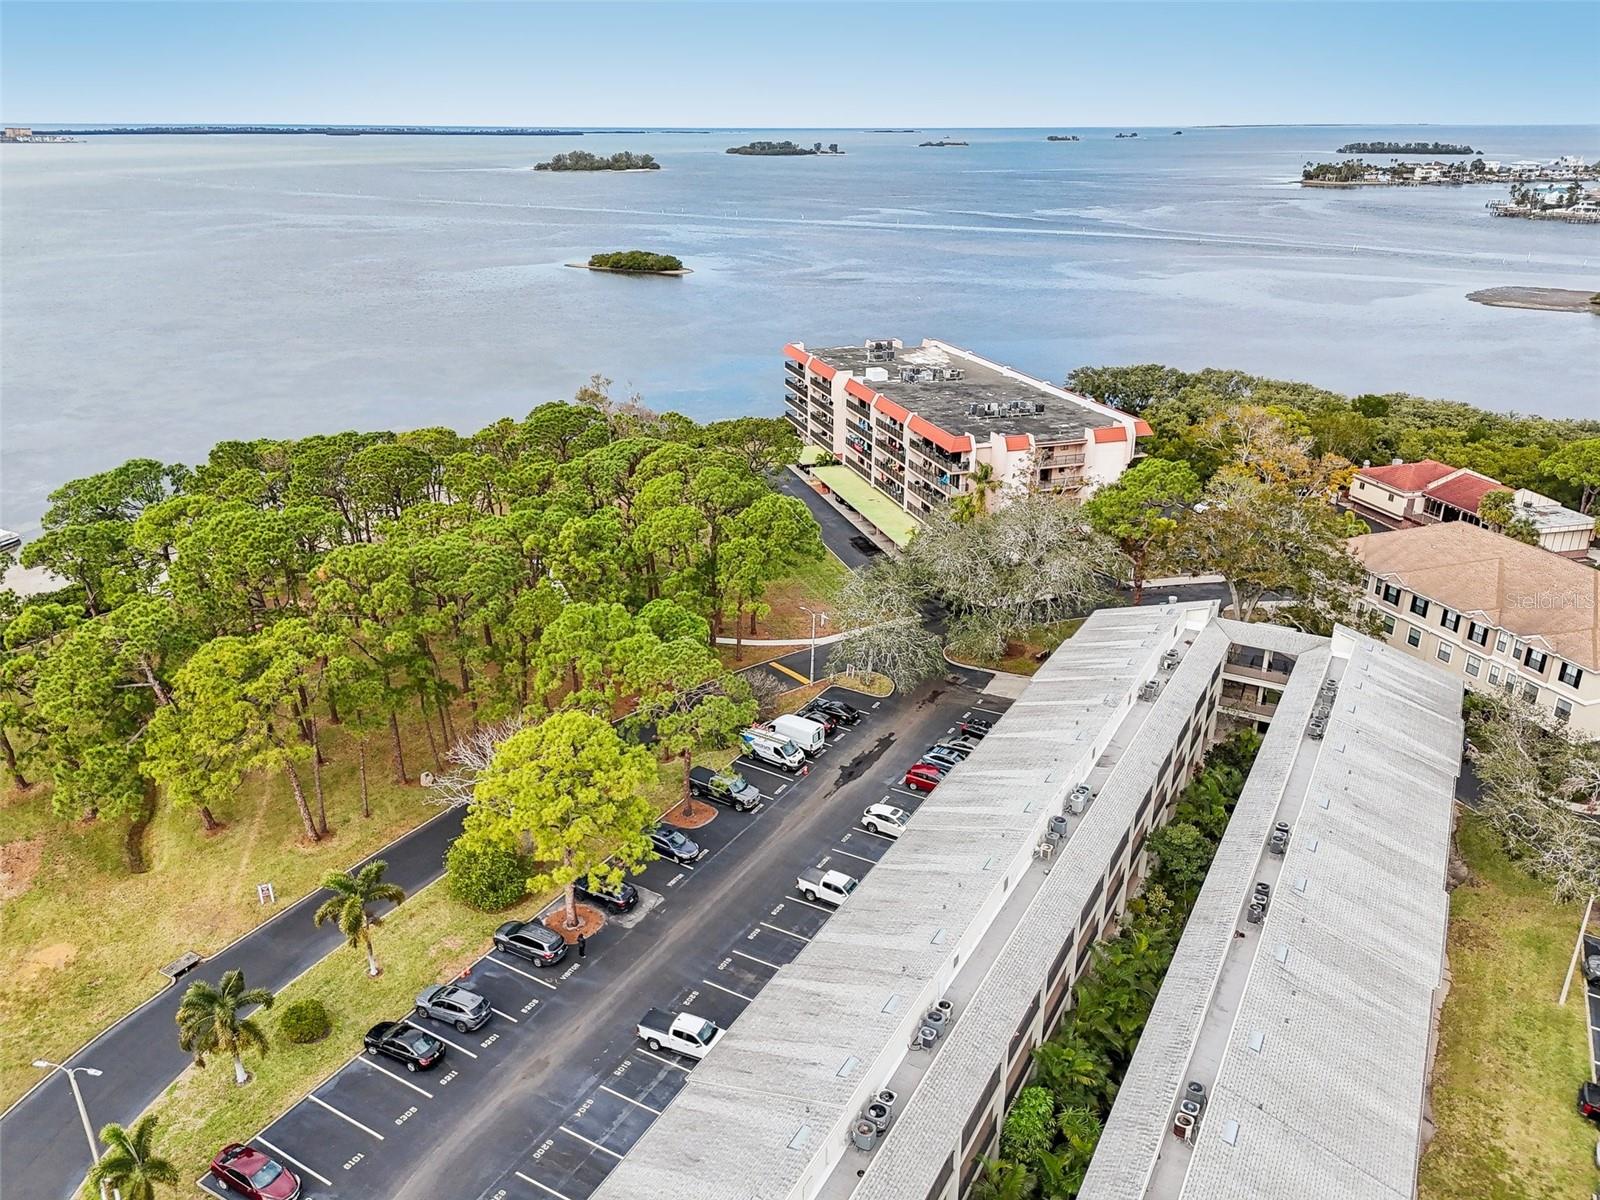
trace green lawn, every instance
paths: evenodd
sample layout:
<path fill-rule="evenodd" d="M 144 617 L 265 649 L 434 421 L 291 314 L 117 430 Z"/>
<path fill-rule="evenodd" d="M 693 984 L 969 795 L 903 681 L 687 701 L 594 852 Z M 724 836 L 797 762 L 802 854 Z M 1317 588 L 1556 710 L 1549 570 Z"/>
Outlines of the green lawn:
<path fill-rule="evenodd" d="M 1593 1166 L 1597 1130 L 1574 1113 L 1575 1089 L 1588 1075 L 1585 1008 L 1580 979 L 1564 1008 L 1555 1004 L 1570 958 L 1583 907 L 1553 904 L 1545 890 L 1506 857 L 1496 835 L 1479 819 L 1464 816 L 1458 836 L 1459 849 L 1478 878 L 1452 893 L 1448 950 L 1453 981 L 1445 1003 L 1431 1099 L 1438 1132 L 1421 1161 L 1419 1200 L 1538 1200 L 1587 1197 L 1600 1182 Z"/>
<path fill-rule="evenodd" d="M 343 869 L 439 812 L 417 787 L 393 783 L 386 738 L 374 738 L 368 756 L 371 817 L 361 817 L 353 751 L 341 730 L 329 729 L 324 781 L 332 835 L 318 844 L 305 843 L 288 787 L 280 777 L 253 780 L 228 804 L 215 811 L 225 828 L 207 836 L 195 816 L 160 805 L 144 839 L 150 871 L 131 876 L 124 867 L 122 823 L 62 822 L 51 813 L 47 787 L 8 797 L 0 812 L 0 849 L 6 865 L 5 935 L 0 946 L 0 1020 L 9 1035 L 0 1054 L 0 1105 L 8 1103 L 32 1085 L 38 1073 L 27 1064 L 36 1056 L 59 1060 L 168 983 L 157 969 L 189 949 L 211 954 L 311 890 L 328 870 Z M 432 768 L 421 729 L 407 731 L 409 769 Z M 276 889 L 277 907 L 263 907 L 257 901 L 256 884 L 270 881 Z"/>
<path fill-rule="evenodd" d="M 839 559 L 830 552 L 821 559 L 804 564 L 791 575 L 772 584 L 766 590 L 765 600 L 771 607 L 771 613 L 756 622 L 756 633 L 746 635 L 764 639 L 785 637 L 810 638 L 811 620 L 806 609 L 830 614 L 829 624 L 817 628 L 818 637 L 838 631 L 831 618 L 835 598 L 850 572 Z"/>

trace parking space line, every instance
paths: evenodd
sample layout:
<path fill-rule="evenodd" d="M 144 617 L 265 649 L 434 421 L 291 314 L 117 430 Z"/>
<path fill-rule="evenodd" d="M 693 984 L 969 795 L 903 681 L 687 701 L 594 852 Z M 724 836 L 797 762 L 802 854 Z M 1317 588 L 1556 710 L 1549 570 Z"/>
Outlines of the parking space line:
<path fill-rule="evenodd" d="M 897 840 L 864 828 L 859 828 L 853 832 L 859 832 L 886 842 L 892 842 Z"/>
<path fill-rule="evenodd" d="M 576 1133 L 562 1124 L 558 1129 L 567 1135 L 609 1155 L 621 1161 L 623 1155 L 601 1144 Z"/>
<path fill-rule="evenodd" d="M 754 997 L 746 995 L 735 990 L 716 983 L 707 979 L 703 979 L 702 982 L 709 986 L 713 987 L 735 996 L 748 1002 L 753 1001 Z"/>
<path fill-rule="evenodd" d="M 794 777 L 792 773 L 781 773 L 742 758 L 737 760 L 737 765 L 742 769 L 748 769 L 755 770 L 782 780 L 791 781 Z"/>
<path fill-rule="evenodd" d="M 996 717 L 1002 717 L 1006 715 L 1006 710 L 988 710 L 974 706 L 962 715 L 969 716 L 974 712 Z"/>
<path fill-rule="evenodd" d="M 809 943 L 811 939 L 787 929 L 772 925 L 766 922 L 757 922 L 763 927 L 798 940 L 804 943 Z"/>
<path fill-rule="evenodd" d="M 871 865 L 876 865 L 877 860 L 872 859 L 846 851 L 838 847 L 834 847 L 832 852 L 846 856 Z M 864 830 L 862 832 L 869 832 Z"/>
<path fill-rule="evenodd" d="M 395 1081 L 421 1094 L 426 1098 L 433 1099 L 432 1093 L 399 1075 L 385 1068 L 373 1060 L 371 1056 L 363 1055 L 359 1060 L 371 1068 L 389 1077 Z"/>
<path fill-rule="evenodd" d="M 649 1058 L 669 1067 L 682 1071 L 686 1074 L 690 1073 L 691 1068 L 685 1066 L 680 1063 L 671 1061 L 646 1049 L 638 1048 L 633 1052 Z"/>
<path fill-rule="evenodd" d="M 437 1038 L 447 1046 L 473 1059 L 479 1058 L 477 1054 L 431 1030 L 420 1025 L 410 1018 L 404 1018 L 403 1023 L 426 1034 Z"/>
<path fill-rule="evenodd" d="M 772 963 L 739 950 L 735 949 L 731 953 L 775 970 L 781 969 L 781 964 Z"/>
<path fill-rule="evenodd" d="M 307 1173 L 328 1187 L 334 1186 L 331 1181 L 304 1163 L 274 1145 L 258 1134 L 253 1140 L 271 1150 L 279 1156 Z"/>
<path fill-rule="evenodd" d="M 915 799 L 919 799 L 927 794 L 907 789 L 897 784 L 892 783 L 886 785 L 890 791 Z"/>
<path fill-rule="evenodd" d="M 519 1178 L 528 1183 L 561 1200 L 570 1200 L 565 1195 L 529 1176 L 518 1170 L 514 1172 Z"/>
<path fill-rule="evenodd" d="M 832 916 L 833 909 L 802 899 L 797 898 L 791 898 L 795 902 L 806 906 Z"/>
<path fill-rule="evenodd" d="M 490 956 L 487 960 L 491 962 L 552 990 L 556 990 L 556 985 L 539 978 L 525 970 Z"/>
<path fill-rule="evenodd" d="M 512 1017 L 507 1013 L 495 1007 L 491 1006 L 491 1011 L 502 1018 L 514 1024 L 519 1022 L 518 1018 Z"/>
<path fill-rule="evenodd" d="M 385 1140 L 383 1135 L 349 1116 L 312 1093 L 307 1095 L 308 1099 L 319 1105 L 348 1123 L 367 1133 L 380 1141 Z"/>
<path fill-rule="evenodd" d="M 599 1090 L 603 1091 L 619 1099 L 659 1116 L 662 1111 L 645 1104 L 640 1101 L 615 1090 L 605 1085 L 601 1085 Z"/>

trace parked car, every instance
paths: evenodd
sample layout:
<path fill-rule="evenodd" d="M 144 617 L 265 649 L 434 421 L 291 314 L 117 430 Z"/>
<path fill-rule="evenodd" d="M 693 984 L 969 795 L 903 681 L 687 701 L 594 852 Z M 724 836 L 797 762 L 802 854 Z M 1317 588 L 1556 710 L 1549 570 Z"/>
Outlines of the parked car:
<path fill-rule="evenodd" d="M 944 738 L 940 744 L 959 750 L 969 756 L 977 750 L 980 740 L 961 735 Z"/>
<path fill-rule="evenodd" d="M 537 922 L 509 921 L 498 927 L 493 936 L 495 949 L 527 959 L 537 966 L 551 966 L 560 962 L 567 954 L 567 945 L 562 935 Z"/>
<path fill-rule="evenodd" d="M 870 832 L 892 838 L 897 838 L 906 827 L 909 820 L 909 814 L 903 809 L 884 803 L 874 803 L 864 810 L 862 818 L 862 826 Z"/>
<path fill-rule="evenodd" d="M 210 1172 L 222 1188 L 250 1200 L 294 1200 L 301 1195 L 301 1180 L 284 1166 L 258 1149 L 241 1143 L 231 1143 L 220 1150 L 211 1161 Z"/>
<path fill-rule="evenodd" d="M 1600 985 L 1600 952 L 1588 954 L 1583 961 L 1583 971 L 1585 979 L 1591 984 Z"/>
<path fill-rule="evenodd" d="M 429 986 L 417 995 L 415 1004 L 418 1017 L 430 1018 L 453 1026 L 461 1034 L 479 1029 L 490 1020 L 492 1010 L 486 997 L 454 984 Z"/>
<path fill-rule="evenodd" d="M 858 880 L 844 872 L 818 867 L 802 869 L 797 878 L 797 888 L 808 901 L 815 902 L 821 900 L 836 906 L 842 904 L 858 885 Z"/>
<path fill-rule="evenodd" d="M 957 729 L 963 736 L 980 740 L 993 730 L 992 723 L 976 718 L 965 718 L 957 722 Z"/>
<path fill-rule="evenodd" d="M 860 721 L 865 714 L 858 708 L 845 702 L 825 697 L 818 697 L 805 707 L 819 709 L 829 713 L 845 725 L 852 726 Z"/>
<path fill-rule="evenodd" d="M 939 766 L 948 769 L 955 767 L 965 760 L 966 754 L 946 745 L 940 744 L 929 748 L 923 755 L 921 761 Z"/>
<path fill-rule="evenodd" d="M 1592 1082 L 1585 1082 L 1579 1086 L 1577 1097 L 1577 1110 L 1580 1115 L 1600 1124 L 1600 1084 Z"/>
<path fill-rule="evenodd" d="M 662 857 L 681 864 L 692 863 L 700 857 L 703 852 L 699 845 L 674 826 L 659 824 L 652 829 L 650 836 L 653 848 Z"/>
<path fill-rule="evenodd" d="M 877 555 L 883 553 L 882 549 L 871 539 L 861 533 L 850 537 L 849 541 L 850 545 L 865 555 Z"/>
<path fill-rule="evenodd" d="M 638 904 L 639 894 L 634 885 L 624 880 L 614 889 L 588 886 L 585 880 L 575 885 L 575 893 L 578 898 L 598 904 L 610 912 L 618 914 L 631 911 Z"/>
<path fill-rule="evenodd" d="M 807 757 L 815 758 L 825 749 L 827 730 L 818 722 L 794 714 L 782 714 L 772 719 L 768 724 L 771 731 L 787 738 L 800 748 Z"/>
<path fill-rule="evenodd" d="M 763 794 L 741 775 L 732 771 L 715 771 L 705 767 L 694 767 L 690 769 L 689 786 L 692 795 L 728 805 L 742 812 L 750 811 L 760 803 Z"/>
<path fill-rule="evenodd" d="M 677 1014 L 653 1007 L 645 1015 L 636 1027 L 637 1036 L 654 1052 L 665 1048 L 698 1060 L 704 1058 L 725 1032 L 713 1022 L 686 1012 Z"/>
<path fill-rule="evenodd" d="M 903 781 L 904 787 L 930 793 L 944 777 L 944 770 L 927 763 L 918 763 L 907 771 Z"/>
<path fill-rule="evenodd" d="M 433 1068 L 445 1056 L 445 1043 L 437 1037 L 403 1022 L 384 1022 L 372 1027 L 364 1036 L 364 1046 L 368 1054 L 385 1056 L 400 1062 L 411 1072 Z"/>
<path fill-rule="evenodd" d="M 786 736 L 758 727 L 752 727 L 741 734 L 745 752 L 764 763 L 796 774 L 805 766 L 806 758 L 800 747 Z"/>
<path fill-rule="evenodd" d="M 837 731 L 841 723 L 835 716 L 812 703 L 801 707 L 795 715 L 806 720 L 822 726 L 825 735 L 830 737 Z"/>

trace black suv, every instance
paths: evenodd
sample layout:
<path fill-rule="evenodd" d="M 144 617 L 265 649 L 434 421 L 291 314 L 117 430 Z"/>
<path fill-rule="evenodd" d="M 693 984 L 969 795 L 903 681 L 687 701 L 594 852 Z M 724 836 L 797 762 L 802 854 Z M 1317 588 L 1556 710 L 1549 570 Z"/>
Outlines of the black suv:
<path fill-rule="evenodd" d="M 493 936 L 495 949 L 527 959 L 537 966 L 551 966 L 560 962 L 567 954 L 567 945 L 563 936 L 538 922 L 509 921 L 497 928 Z"/>
<path fill-rule="evenodd" d="M 728 805 L 742 812 L 749 812 L 763 799 L 760 791 L 752 785 L 741 775 L 732 771 L 717 772 L 705 767 L 694 767 L 690 769 L 689 786 L 692 795 Z"/>
<path fill-rule="evenodd" d="M 864 713 L 853 705 L 831 698 L 817 697 L 804 707 L 808 709 L 814 708 L 827 713 L 843 724 L 853 726 L 863 717 Z M 805 709 L 801 709 L 804 716 Z"/>
<path fill-rule="evenodd" d="M 575 885 L 575 893 L 578 898 L 594 902 L 613 913 L 621 914 L 632 910 L 638 903 L 639 895 L 635 886 L 624 880 L 614 889 L 590 887 L 586 878 Z"/>
<path fill-rule="evenodd" d="M 653 847 L 659 856 L 683 864 L 692 863 L 702 855 L 699 845 L 674 826 L 658 825 L 651 830 L 650 836 Z"/>

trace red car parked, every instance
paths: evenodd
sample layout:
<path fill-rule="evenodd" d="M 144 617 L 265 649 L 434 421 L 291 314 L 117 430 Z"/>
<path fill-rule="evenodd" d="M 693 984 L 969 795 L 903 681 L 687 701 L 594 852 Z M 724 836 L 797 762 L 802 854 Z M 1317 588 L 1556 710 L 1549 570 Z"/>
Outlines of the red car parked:
<path fill-rule="evenodd" d="M 934 765 L 926 763 L 918 763 L 909 769 L 904 778 L 904 787 L 930 793 L 944 777 L 944 771 Z"/>
<path fill-rule="evenodd" d="M 224 1147 L 213 1159 L 210 1169 L 213 1176 L 223 1188 L 251 1200 L 294 1200 L 301 1195 L 301 1181 L 285 1167 L 255 1148 L 234 1142 Z"/>

